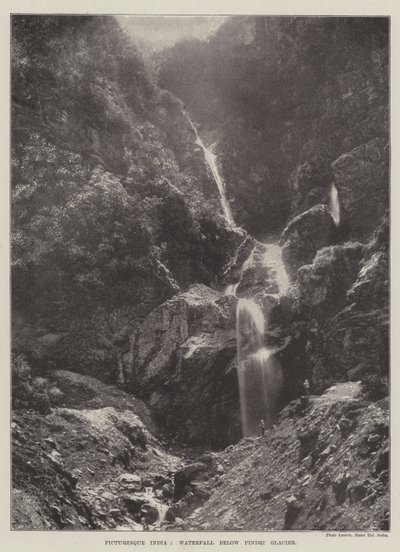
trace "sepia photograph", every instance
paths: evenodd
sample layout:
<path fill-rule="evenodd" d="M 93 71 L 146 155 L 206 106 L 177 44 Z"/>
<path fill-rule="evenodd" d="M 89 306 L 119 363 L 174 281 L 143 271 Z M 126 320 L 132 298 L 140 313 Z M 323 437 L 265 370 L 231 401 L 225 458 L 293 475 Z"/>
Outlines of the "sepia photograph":
<path fill-rule="evenodd" d="M 268 532 L 316 532 L 387 532 L 391 530 L 390 415 L 390 16 L 163 14 L 154 15 L 10 13 L 10 128 L 11 429 L 11 531 L 137 532 L 133 537 L 174 533 L 206 533 L 211 540 L 214 532 L 258 532 L 252 539 L 262 541 Z"/>

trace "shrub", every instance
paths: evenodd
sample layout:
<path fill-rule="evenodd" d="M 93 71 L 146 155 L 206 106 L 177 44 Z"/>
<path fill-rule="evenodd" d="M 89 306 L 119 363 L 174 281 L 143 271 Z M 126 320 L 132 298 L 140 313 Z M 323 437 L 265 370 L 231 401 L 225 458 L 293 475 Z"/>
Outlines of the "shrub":
<path fill-rule="evenodd" d="M 12 354 L 12 404 L 14 409 L 32 409 L 44 414 L 49 413 L 51 405 L 59 404 L 63 394 L 57 387 L 51 385 L 47 378 L 31 376 L 31 369 L 23 355 Z"/>

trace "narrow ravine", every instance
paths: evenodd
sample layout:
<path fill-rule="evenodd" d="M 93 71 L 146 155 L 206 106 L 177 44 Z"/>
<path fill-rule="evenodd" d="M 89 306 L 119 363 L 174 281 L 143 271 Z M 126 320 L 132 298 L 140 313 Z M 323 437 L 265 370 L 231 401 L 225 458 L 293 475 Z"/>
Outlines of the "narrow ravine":
<path fill-rule="evenodd" d="M 278 398 L 283 384 L 283 377 L 282 370 L 278 361 L 274 354 L 274 349 L 265 345 L 265 333 L 268 328 L 268 318 L 253 297 L 238 297 L 236 317 L 237 355 L 237 364 L 242 431 L 244 437 L 257 434 L 262 426 L 267 427 L 271 426 L 277 413 Z M 224 294 L 237 296 L 237 290 L 246 271 L 255 268 L 254 257 L 257 249 L 257 263 L 267 267 L 273 275 L 273 280 L 277 288 L 277 295 L 285 294 L 290 284 L 283 262 L 281 248 L 274 243 L 262 244 L 261 260 L 258 246 L 254 247 L 249 256 L 241 267 L 239 281 L 227 286 Z M 207 148 L 202 141 L 194 124 L 186 112 L 189 122 L 196 136 L 196 143 L 202 148 L 205 160 L 211 171 L 219 192 L 221 204 L 228 225 L 233 228 L 235 225 L 225 191 L 225 186 L 217 167 L 216 156 L 213 152 L 213 146 Z M 333 208 L 339 218 L 337 192 L 333 199 Z"/>

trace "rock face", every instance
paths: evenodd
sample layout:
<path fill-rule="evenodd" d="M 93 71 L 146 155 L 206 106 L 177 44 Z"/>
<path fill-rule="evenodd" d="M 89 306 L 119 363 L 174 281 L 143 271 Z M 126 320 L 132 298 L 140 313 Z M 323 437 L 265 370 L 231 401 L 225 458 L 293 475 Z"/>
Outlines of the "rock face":
<path fill-rule="evenodd" d="M 322 247 L 330 245 L 334 243 L 336 230 L 334 222 L 332 217 L 325 205 L 317 205 L 291 220 L 281 236 L 280 242 L 282 246 L 282 254 L 286 269 L 293 280 L 295 280 L 298 269 L 302 266 L 311 263 L 317 251 Z"/>
<path fill-rule="evenodd" d="M 362 379 L 366 376 L 374 374 L 379 377 L 386 376 L 388 369 L 388 256 L 387 245 L 388 219 L 385 217 L 381 225 L 367 246 L 351 243 L 322 249 L 317 255 L 313 264 L 303 267 L 299 271 L 295 293 L 298 311 L 305 310 L 311 318 L 307 331 L 307 341 L 306 352 L 314 386 L 319 390 L 340 379 Z"/>
<path fill-rule="evenodd" d="M 342 351 L 341 360 L 343 369 L 350 379 L 363 377 L 367 374 L 373 374 L 384 377 L 388 373 L 389 329 L 389 285 L 388 281 L 389 267 L 387 234 L 388 236 L 388 217 L 386 217 L 368 245 L 366 253 L 361 263 L 357 278 L 347 293 L 347 306 L 337 315 L 333 335 L 338 344 L 342 343 Z"/>
<path fill-rule="evenodd" d="M 346 300 L 346 293 L 356 278 L 363 252 L 363 246 L 358 243 L 348 243 L 348 244 L 326 247 L 319 250 L 316 255 L 312 264 L 303 266 L 299 269 L 297 283 L 301 305 L 309 307 L 314 317 L 326 317 L 331 313 L 335 313 Z"/>
<path fill-rule="evenodd" d="M 187 292 L 179 295 L 161 305 L 150 314 L 144 323 L 132 337 L 130 354 L 126 368 L 130 375 L 132 390 L 146 398 L 166 428 L 179 438 L 193 444 L 203 443 L 217 448 L 227 444 L 239 436 L 239 406 L 236 371 L 234 361 L 236 350 L 235 327 L 235 298 L 222 295 L 202 285 L 195 285 Z"/>
<path fill-rule="evenodd" d="M 235 256 L 231 260 L 226 267 L 223 273 L 223 283 L 233 285 L 240 281 L 241 277 L 242 269 L 243 265 L 250 255 L 256 244 L 256 240 L 246 233 L 243 232 L 244 238 L 237 249 Z"/>
<path fill-rule="evenodd" d="M 303 148 L 301 154 L 301 160 L 290 175 L 289 183 L 292 200 L 292 210 L 293 214 L 298 214 L 303 212 L 317 204 L 327 204 L 329 192 L 329 187 L 333 179 L 331 164 L 332 156 L 331 149 L 326 144 L 322 144 L 318 141 L 311 140 Z"/>
<path fill-rule="evenodd" d="M 353 237 L 367 237 L 376 227 L 388 207 L 389 186 L 388 181 L 388 146 L 384 141 L 377 138 L 367 143 L 357 147 L 349 152 L 343 154 L 332 163 L 335 184 L 338 191 L 342 223 Z"/>

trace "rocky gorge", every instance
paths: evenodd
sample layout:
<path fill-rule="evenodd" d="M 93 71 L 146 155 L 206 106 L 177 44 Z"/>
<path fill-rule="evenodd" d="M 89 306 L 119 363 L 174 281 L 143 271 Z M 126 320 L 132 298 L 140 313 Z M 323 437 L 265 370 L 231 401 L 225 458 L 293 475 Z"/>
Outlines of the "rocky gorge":
<path fill-rule="evenodd" d="M 216 530 L 388 530 L 389 524 L 389 156 L 385 27 L 381 21 L 331 21 L 339 50 L 320 44 L 325 25 L 302 18 L 231 18 L 198 49 L 182 42 L 154 57 L 160 63 L 158 84 L 150 81 L 143 61 L 112 18 L 50 21 L 15 21 L 15 125 L 13 321 L 13 525 L 14 529 Z M 245 102 L 226 91 L 246 63 L 260 74 L 259 89 L 244 88 Z M 189 83 L 200 66 L 204 68 L 200 85 L 209 84 L 215 98 L 208 110 Z M 65 83 L 64 107 L 56 110 L 47 92 Z M 302 79 L 289 71 L 301 62 L 314 88 L 306 91 Z M 23 87 L 31 78 L 28 69 L 40 74 L 42 91 Z M 345 64 L 339 52 L 350 44 L 353 54 Z M 295 79 L 279 99 L 273 80 L 283 86 Z M 77 106 L 85 112 L 86 132 L 77 116 Z M 32 53 L 28 48 L 37 33 L 42 37 Z M 333 65 L 322 75 L 315 70 L 328 61 Z M 223 61 L 236 67 L 237 73 L 225 73 Z M 107 146 L 118 137 L 121 151 Z M 68 71 L 62 76 L 56 71 L 60 61 Z M 52 190 L 45 203 L 42 187 Z M 113 51 L 115 67 L 104 52 Z M 94 61 L 101 51 L 103 65 Z M 237 121 L 229 113 L 234 105 Z M 264 79 L 270 90 L 265 98 Z"/>

